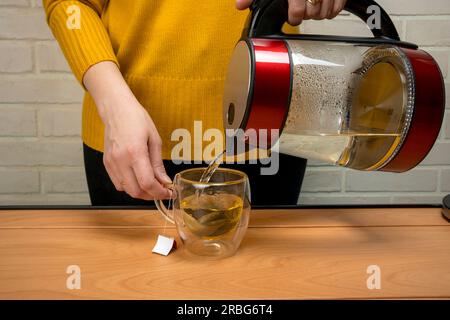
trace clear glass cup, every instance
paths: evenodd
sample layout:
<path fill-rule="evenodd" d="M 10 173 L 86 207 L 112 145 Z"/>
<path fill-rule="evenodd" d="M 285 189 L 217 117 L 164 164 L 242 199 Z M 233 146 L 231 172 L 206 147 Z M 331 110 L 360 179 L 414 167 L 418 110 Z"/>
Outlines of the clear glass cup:
<path fill-rule="evenodd" d="M 250 208 L 250 188 L 247 175 L 241 171 L 223 168 L 218 168 L 208 183 L 198 182 L 206 168 L 196 168 L 183 171 L 176 175 L 170 188 L 175 192 L 172 211 L 168 209 L 160 199 L 155 201 L 157 208 L 167 220 L 176 225 L 178 233 L 186 250 L 193 255 L 216 258 L 223 258 L 233 255 L 238 249 L 248 227 Z"/>

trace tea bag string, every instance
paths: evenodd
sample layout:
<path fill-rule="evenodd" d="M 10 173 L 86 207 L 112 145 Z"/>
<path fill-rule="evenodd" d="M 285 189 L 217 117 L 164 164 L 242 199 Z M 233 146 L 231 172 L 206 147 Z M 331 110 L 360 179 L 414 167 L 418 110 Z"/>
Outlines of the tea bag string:
<path fill-rule="evenodd" d="M 172 217 L 174 217 L 174 212 L 173 199 L 173 195 L 172 197 L 173 190 L 169 188 L 170 192 L 171 192 L 171 196 L 170 196 L 167 208 L 168 212 L 172 211 Z M 167 219 L 164 219 L 165 221 L 162 234 L 165 235 L 166 235 L 167 223 Z"/>

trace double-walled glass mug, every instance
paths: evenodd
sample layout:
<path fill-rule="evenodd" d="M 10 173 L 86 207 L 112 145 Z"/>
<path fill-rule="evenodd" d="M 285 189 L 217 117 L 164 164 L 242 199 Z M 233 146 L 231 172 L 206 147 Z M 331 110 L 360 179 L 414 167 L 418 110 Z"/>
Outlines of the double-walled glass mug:
<path fill-rule="evenodd" d="M 244 236 L 248 226 L 250 207 L 250 189 L 247 175 L 240 171 L 223 168 L 218 168 L 208 183 L 198 182 L 206 168 L 196 168 L 183 171 L 176 175 L 170 188 L 174 191 L 173 209 L 169 210 L 160 199 L 155 201 L 157 208 L 167 220 L 176 225 L 178 233 L 187 251 L 196 255 L 217 258 L 223 258 L 233 255 L 237 250 Z"/>

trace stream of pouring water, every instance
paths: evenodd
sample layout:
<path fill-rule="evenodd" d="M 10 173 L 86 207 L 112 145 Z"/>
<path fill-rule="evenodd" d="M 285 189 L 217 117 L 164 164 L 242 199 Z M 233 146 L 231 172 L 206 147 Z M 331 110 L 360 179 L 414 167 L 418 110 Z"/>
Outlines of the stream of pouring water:
<path fill-rule="evenodd" d="M 202 174 L 200 178 L 199 182 L 204 183 L 208 183 L 215 172 L 218 168 L 222 162 L 222 158 L 226 151 L 225 149 L 224 151 L 219 154 L 208 166 Z M 204 189 L 197 189 L 196 192 L 197 197 L 200 197 Z"/>
<path fill-rule="evenodd" d="M 222 158 L 226 151 L 225 149 L 224 151 L 219 154 L 209 165 L 205 170 L 202 175 L 199 181 L 200 182 L 204 183 L 208 183 L 215 172 L 218 168 L 222 162 Z"/>

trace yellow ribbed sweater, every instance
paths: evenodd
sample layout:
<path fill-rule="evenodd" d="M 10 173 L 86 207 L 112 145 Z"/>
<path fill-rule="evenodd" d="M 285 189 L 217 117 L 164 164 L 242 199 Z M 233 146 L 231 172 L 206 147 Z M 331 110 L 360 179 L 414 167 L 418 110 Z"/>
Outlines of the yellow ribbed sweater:
<path fill-rule="evenodd" d="M 81 82 L 86 71 L 93 65 L 102 61 L 112 61 L 117 63 L 126 81 L 139 101 L 151 116 L 163 141 L 163 159 L 170 159 L 171 148 L 178 142 L 171 142 L 170 136 L 174 129 L 185 128 L 192 132 L 194 121 L 200 119 L 203 123 L 203 130 L 210 128 L 222 129 L 222 94 L 225 74 L 233 48 L 240 36 L 247 13 L 235 10 L 235 0 L 85 0 L 81 1 L 43 0 L 49 25 L 77 79 Z M 92 97 L 86 92 L 83 104 L 82 123 L 82 137 L 84 144 L 103 152 L 104 128 Z M 80 17 L 80 29 L 67 28 L 67 20 L 74 13 L 72 5 L 79 7 Z"/>

